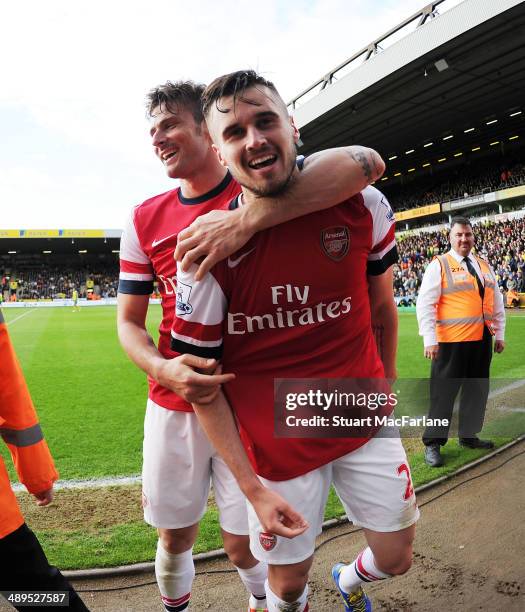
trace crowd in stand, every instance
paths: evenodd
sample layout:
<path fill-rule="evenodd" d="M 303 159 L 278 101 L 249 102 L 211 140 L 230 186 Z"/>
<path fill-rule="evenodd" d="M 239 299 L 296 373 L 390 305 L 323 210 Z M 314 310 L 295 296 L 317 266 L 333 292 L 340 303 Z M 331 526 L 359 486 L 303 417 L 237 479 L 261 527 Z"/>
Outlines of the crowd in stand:
<path fill-rule="evenodd" d="M 80 298 L 93 298 L 97 297 L 106 298 L 116 297 L 118 286 L 118 269 L 106 267 L 93 272 L 85 270 L 70 268 L 40 268 L 34 269 L 13 270 L 8 272 L 4 271 L 0 279 L 0 291 L 5 301 L 15 299 L 20 300 L 27 299 L 31 300 L 38 299 L 72 298 L 73 289 L 77 291 Z"/>
<path fill-rule="evenodd" d="M 6 302 L 15 294 L 17 299 L 38 299 L 71 298 L 73 290 L 77 290 L 80 298 L 95 297 L 109 298 L 116 297 L 118 286 L 118 272 L 117 268 L 107 267 L 93 272 L 79 269 L 41 268 L 2 274 L 0 278 L 0 290 Z M 498 283 L 502 291 L 506 292 L 513 289 L 519 292 L 525 292 L 525 218 L 504 222 L 475 225 L 476 251 L 479 255 L 487 259 L 496 272 Z M 447 228 L 437 232 L 422 232 L 418 234 L 404 237 L 398 241 L 399 263 L 394 266 L 394 293 L 400 306 L 414 306 L 425 269 L 434 256 L 446 252 L 449 248 Z M 12 282 L 17 283 L 14 289 Z"/>
<path fill-rule="evenodd" d="M 0 296 L 4 301 L 42 299 L 71 298 L 75 289 L 81 299 L 116 298 L 118 287 L 118 267 L 114 264 L 101 264 L 96 271 L 80 267 L 27 267 L 23 269 L 10 271 L 0 269 Z M 512 290 L 525 294 L 525 218 L 495 223 L 479 223 L 474 226 L 477 253 L 488 260 L 495 271 L 500 289 L 504 292 Z M 398 240 L 399 263 L 394 265 L 394 293 L 399 306 L 411 306 L 415 304 L 425 269 L 434 256 L 446 252 L 450 247 L 448 241 L 448 229 L 437 231 L 406 235 Z"/>
<path fill-rule="evenodd" d="M 525 184 L 525 165 L 521 161 L 500 165 L 494 165 L 491 161 L 490 165 L 463 166 L 453 169 L 446 173 L 446 180 L 441 173 L 435 177 L 428 175 L 406 184 L 391 187 L 387 184 L 381 187 L 389 199 L 390 203 L 394 210 L 400 211 L 439 202 L 444 202 L 496 191 L 507 188 Z"/>
<path fill-rule="evenodd" d="M 502 292 L 510 291 L 525 292 L 525 218 L 502 222 L 474 225 L 474 232 L 476 243 L 475 252 L 488 261 L 495 271 L 499 287 Z M 399 263 L 394 266 L 394 291 L 400 306 L 410 306 L 415 304 L 425 269 L 433 257 L 449 250 L 448 229 L 444 229 L 438 232 L 423 232 L 419 234 L 405 237 L 398 241 Z"/>

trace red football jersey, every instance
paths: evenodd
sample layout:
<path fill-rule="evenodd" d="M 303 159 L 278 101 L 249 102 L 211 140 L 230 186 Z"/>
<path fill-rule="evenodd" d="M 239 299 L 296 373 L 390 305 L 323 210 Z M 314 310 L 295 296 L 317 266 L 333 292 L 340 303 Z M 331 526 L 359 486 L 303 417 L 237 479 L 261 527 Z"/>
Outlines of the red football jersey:
<path fill-rule="evenodd" d="M 243 443 L 257 474 L 272 480 L 290 479 L 314 469 L 361 446 L 367 438 L 329 438 L 289 439 L 275 438 L 273 430 L 274 378 L 383 378 L 384 373 L 372 332 L 367 276 L 383 274 L 397 259 L 394 232 L 394 215 L 385 197 L 376 188 L 368 187 L 358 195 L 330 209 L 314 213 L 257 234 L 239 252 L 220 263 L 199 283 L 192 278 L 197 266 L 186 273 L 180 273 L 177 291 L 177 312 L 172 333 L 172 347 L 178 351 L 219 358 L 222 354 L 224 372 L 234 372 L 237 377 L 225 390 L 239 423 Z"/>
<path fill-rule="evenodd" d="M 180 354 L 170 349 L 170 335 L 175 309 L 176 283 L 176 264 L 173 255 L 177 242 L 177 236 L 180 231 L 190 225 L 197 217 L 213 210 L 227 208 L 232 199 L 239 193 L 240 188 L 228 172 L 223 181 L 215 188 L 206 194 L 197 198 L 185 198 L 178 188 L 147 200 L 133 209 L 122 235 L 120 249 L 120 269 L 119 292 L 128 294 L 147 295 L 152 294 L 154 277 L 157 279 L 161 298 L 163 314 L 159 330 L 160 334 L 158 348 L 161 354 L 168 359 Z M 149 387 L 149 397 L 156 403 L 165 408 L 191 412 L 192 406 L 175 394 L 148 377 Z"/>

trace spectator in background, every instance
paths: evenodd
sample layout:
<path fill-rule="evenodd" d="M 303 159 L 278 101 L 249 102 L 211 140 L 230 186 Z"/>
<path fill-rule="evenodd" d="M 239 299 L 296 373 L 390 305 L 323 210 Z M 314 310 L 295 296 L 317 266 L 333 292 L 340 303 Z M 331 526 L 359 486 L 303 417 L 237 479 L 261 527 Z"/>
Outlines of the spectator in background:
<path fill-rule="evenodd" d="M 506 298 L 506 304 L 508 308 L 514 308 L 519 306 L 519 302 L 520 302 L 518 293 L 514 287 L 512 287 L 507 291 Z"/>

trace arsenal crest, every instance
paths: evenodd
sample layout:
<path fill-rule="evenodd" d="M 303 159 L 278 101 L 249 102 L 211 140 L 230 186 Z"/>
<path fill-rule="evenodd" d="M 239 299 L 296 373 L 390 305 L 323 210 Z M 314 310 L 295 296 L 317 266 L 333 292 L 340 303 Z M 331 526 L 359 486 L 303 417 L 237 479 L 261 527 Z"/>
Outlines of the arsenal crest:
<path fill-rule="evenodd" d="M 268 552 L 275 548 L 277 541 L 276 535 L 270 533 L 264 532 L 260 532 L 259 536 L 259 540 L 261 545 L 266 552 Z"/>
<path fill-rule="evenodd" d="M 335 226 L 333 227 L 326 228 L 321 231 L 321 245 L 323 250 L 328 257 L 337 262 L 341 261 L 347 254 L 349 249 L 350 240 L 348 227 L 344 226 Z"/>

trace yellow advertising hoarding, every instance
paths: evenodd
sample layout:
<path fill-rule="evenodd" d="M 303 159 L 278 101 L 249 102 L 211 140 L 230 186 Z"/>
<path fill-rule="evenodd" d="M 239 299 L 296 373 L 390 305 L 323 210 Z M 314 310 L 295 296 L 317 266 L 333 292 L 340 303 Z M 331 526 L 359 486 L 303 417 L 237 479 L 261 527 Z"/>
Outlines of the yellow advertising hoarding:
<path fill-rule="evenodd" d="M 525 185 L 514 187 L 502 190 L 497 192 L 496 196 L 498 200 L 517 197 L 521 196 L 525 196 Z"/>
<path fill-rule="evenodd" d="M 77 229 L 70 229 L 66 230 L 58 229 L 28 229 L 26 230 L 0 230 L 0 238 L 84 238 L 105 238 L 105 230 Z"/>
<path fill-rule="evenodd" d="M 441 212 L 441 207 L 440 203 L 435 203 L 405 211 L 395 212 L 396 221 L 400 221 L 415 218 L 431 215 Z"/>
<path fill-rule="evenodd" d="M 102 238 L 105 236 L 105 232 L 102 230 L 61 230 L 61 237 L 70 238 Z"/>

